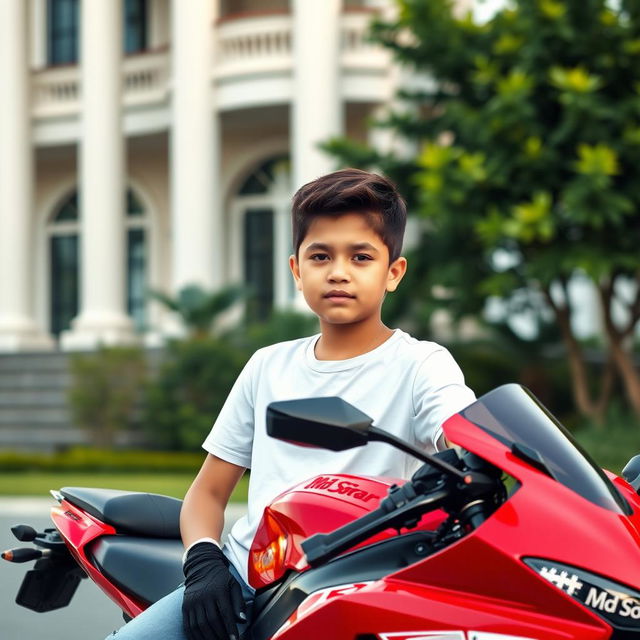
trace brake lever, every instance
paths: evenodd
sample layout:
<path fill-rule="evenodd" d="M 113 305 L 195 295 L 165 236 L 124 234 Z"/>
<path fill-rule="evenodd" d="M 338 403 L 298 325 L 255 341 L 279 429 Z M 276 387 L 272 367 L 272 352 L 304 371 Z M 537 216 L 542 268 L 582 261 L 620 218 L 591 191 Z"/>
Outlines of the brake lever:
<path fill-rule="evenodd" d="M 389 528 L 402 528 L 404 522 L 410 522 L 420 517 L 428 511 L 434 510 L 444 504 L 450 495 L 450 488 L 445 487 L 428 495 L 420 495 L 397 508 L 393 508 L 389 502 L 383 505 L 384 499 L 378 509 L 328 534 L 317 534 L 305 540 L 301 544 L 302 548 L 306 555 L 307 562 L 312 566 L 325 562 L 379 532 Z"/>

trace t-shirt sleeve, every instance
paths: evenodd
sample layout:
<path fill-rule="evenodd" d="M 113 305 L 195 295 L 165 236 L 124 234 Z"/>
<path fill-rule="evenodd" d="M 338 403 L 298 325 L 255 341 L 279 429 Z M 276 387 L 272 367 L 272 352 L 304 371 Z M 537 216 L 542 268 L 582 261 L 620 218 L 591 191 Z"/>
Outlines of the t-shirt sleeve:
<path fill-rule="evenodd" d="M 471 389 L 465 385 L 463 373 L 451 354 L 445 348 L 440 348 L 427 356 L 418 369 L 414 380 L 413 397 L 417 443 L 430 450 L 436 450 L 438 441 L 442 435 L 442 424 L 452 415 L 465 408 L 475 400 L 475 395 Z"/>
<path fill-rule="evenodd" d="M 256 352 L 249 360 L 236 380 L 209 434 L 202 445 L 206 451 L 228 462 L 247 468 L 251 467 L 251 460 L 254 431 L 254 414 L 255 386 L 259 364 L 259 352 Z"/>

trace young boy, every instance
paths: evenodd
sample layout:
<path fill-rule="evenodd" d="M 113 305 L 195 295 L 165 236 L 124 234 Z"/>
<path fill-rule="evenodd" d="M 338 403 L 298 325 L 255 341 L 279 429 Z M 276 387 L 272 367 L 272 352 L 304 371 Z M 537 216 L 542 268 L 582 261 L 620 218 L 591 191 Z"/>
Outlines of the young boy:
<path fill-rule="evenodd" d="M 265 506 L 279 493 L 313 475 L 343 473 L 410 477 L 419 464 L 412 457 L 378 443 L 340 453 L 299 447 L 267 437 L 265 423 L 266 407 L 272 401 L 321 396 L 340 396 L 373 418 L 375 424 L 432 452 L 447 446 L 442 434 L 441 422 L 475 400 L 451 354 L 435 343 L 418 341 L 401 330 L 386 328 L 381 319 L 381 307 L 386 294 L 398 288 L 408 264 L 400 254 L 406 220 L 406 205 L 391 183 L 379 175 L 349 168 L 320 178 L 303 186 L 294 196 L 292 206 L 294 253 L 288 261 L 297 286 L 320 321 L 321 335 L 273 345 L 255 352 L 238 378 L 203 447 L 209 454 L 185 497 L 181 515 L 181 530 L 185 548 L 185 586 L 163 599 L 116 634 L 118 639 L 225 640 L 238 637 L 237 623 L 244 628 L 253 594 L 247 582 L 248 551 Z M 220 547 L 224 511 L 230 495 L 246 468 L 252 468 L 247 515 L 235 524 L 223 551 Z"/>

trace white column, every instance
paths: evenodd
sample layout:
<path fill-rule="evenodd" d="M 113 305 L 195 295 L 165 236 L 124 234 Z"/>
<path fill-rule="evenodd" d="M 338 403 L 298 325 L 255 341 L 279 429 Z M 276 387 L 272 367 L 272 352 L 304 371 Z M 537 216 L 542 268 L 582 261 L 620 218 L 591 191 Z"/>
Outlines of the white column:
<path fill-rule="evenodd" d="M 31 28 L 30 30 L 31 36 L 32 68 L 38 70 L 46 67 L 47 63 L 47 0 L 30 0 L 31 10 Z"/>
<path fill-rule="evenodd" d="M 224 283 L 222 219 L 220 185 L 220 134 L 212 84 L 214 22 L 216 10 L 213 0 L 172 0 L 172 64 L 173 84 L 170 156 L 172 249 L 172 272 L 171 285 L 174 293 L 187 284 L 196 284 L 208 290 L 218 289 Z"/>
<path fill-rule="evenodd" d="M 292 113 L 293 178 L 295 190 L 309 181 L 335 169 L 335 159 L 318 149 L 318 144 L 343 133 L 343 109 L 340 87 L 340 70 L 339 65 L 341 0 L 293 0 L 294 95 Z"/>
<path fill-rule="evenodd" d="M 81 267 L 80 271 L 81 289 L 80 315 L 72 322 L 72 329 L 61 337 L 64 348 L 92 348 L 99 344 L 116 344 L 133 340 L 132 323 L 125 310 L 125 186 L 124 175 L 125 165 L 121 107 L 122 95 L 121 65 L 122 57 L 122 3 L 99 0 L 83 0 L 81 8 L 81 47 L 82 125 L 80 147 L 80 169 Z"/>
<path fill-rule="evenodd" d="M 289 172 L 283 168 L 275 172 L 274 183 L 271 194 L 273 199 L 274 223 L 274 304 L 276 308 L 283 309 L 291 306 L 295 288 L 292 285 L 292 277 L 288 263 L 288 258 L 292 251 L 291 216 L 291 178 Z"/>
<path fill-rule="evenodd" d="M 33 151 L 31 145 L 30 113 L 31 109 L 29 88 L 27 4 L 22 0 L 1 0 L 0 5 L 0 103 L 0 351 L 49 348 L 53 343 L 39 331 L 33 318 L 31 295 L 34 289 L 32 273 L 33 255 Z"/>
<path fill-rule="evenodd" d="M 149 48 L 152 50 L 166 45 L 169 41 L 169 15 L 170 13 L 168 0 L 151 0 L 148 4 L 148 8 L 147 12 L 149 23 L 148 27 L 149 39 Z"/>

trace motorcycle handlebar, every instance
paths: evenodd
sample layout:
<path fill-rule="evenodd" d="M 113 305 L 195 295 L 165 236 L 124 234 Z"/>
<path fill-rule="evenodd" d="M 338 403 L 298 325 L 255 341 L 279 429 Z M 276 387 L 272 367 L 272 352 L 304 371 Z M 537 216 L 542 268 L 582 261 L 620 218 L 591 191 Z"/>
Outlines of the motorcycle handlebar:
<path fill-rule="evenodd" d="M 302 542 L 302 548 L 305 553 L 309 565 L 313 566 L 326 561 L 380 532 L 390 528 L 401 528 L 409 523 L 418 519 L 426 512 L 440 507 L 449 495 L 450 491 L 446 486 L 433 491 L 428 495 L 420 495 L 405 501 L 398 505 L 390 496 L 381 502 L 380 507 L 366 515 L 328 534 L 317 534 Z"/>
<path fill-rule="evenodd" d="M 395 486 L 391 487 L 386 498 L 381 501 L 377 509 L 330 533 L 313 535 L 303 542 L 301 546 L 311 566 L 325 562 L 374 535 L 389 528 L 414 527 L 423 515 L 444 505 L 453 495 L 466 496 L 466 501 L 457 504 L 455 508 L 462 508 L 485 502 L 480 497 L 494 492 L 497 480 L 492 475 L 480 472 L 488 470 L 491 466 L 480 458 L 467 453 L 473 471 L 459 472 L 465 481 L 459 484 L 448 474 L 428 463 L 415 473 L 412 480 L 400 487 Z M 470 525 L 474 528 L 486 518 L 483 507 L 478 510 L 472 509 L 468 513 Z M 458 459 L 457 453 L 451 449 L 436 455 L 442 464 L 450 466 Z"/>

